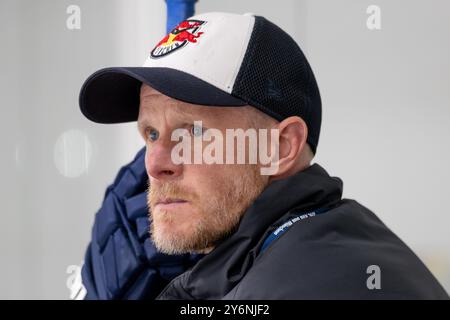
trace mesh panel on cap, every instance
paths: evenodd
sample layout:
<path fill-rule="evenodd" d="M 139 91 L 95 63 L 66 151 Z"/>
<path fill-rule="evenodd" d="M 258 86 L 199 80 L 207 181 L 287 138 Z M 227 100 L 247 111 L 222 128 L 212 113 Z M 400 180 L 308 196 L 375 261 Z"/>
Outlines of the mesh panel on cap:
<path fill-rule="evenodd" d="M 236 96 L 278 120 L 282 120 L 291 116 L 300 116 L 306 123 L 308 127 L 308 142 L 315 154 L 319 138 L 321 121 L 321 103 L 319 91 L 313 74 L 308 62 L 299 47 L 291 37 L 277 26 L 259 15 L 255 20 L 255 26 L 249 42 L 247 50 L 233 88 L 232 94 Z"/>

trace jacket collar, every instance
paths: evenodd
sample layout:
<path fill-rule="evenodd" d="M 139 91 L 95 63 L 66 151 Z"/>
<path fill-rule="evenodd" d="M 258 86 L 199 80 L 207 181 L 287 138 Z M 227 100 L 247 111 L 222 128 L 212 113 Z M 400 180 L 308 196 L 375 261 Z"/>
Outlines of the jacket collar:
<path fill-rule="evenodd" d="M 174 280 L 160 295 L 163 299 L 172 296 L 180 297 L 180 292 L 170 292 L 181 287 L 186 294 L 185 299 L 219 299 L 232 289 L 244 276 L 253 264 L 265 237 L 271 230 L 271 226 L 281 219 L 294 208 L 300 211 L 308 211 L 327 206 L 333 206 L 342 198 L 343 183 L 340 178 L 330 176 L 319 164 L 316 163 L 290 177 L 272 182 L 257 198 L 251 206 L 246 210 L 236 231 L 222 242 L 211 252 L 199 261 L 193 268 Z"/>

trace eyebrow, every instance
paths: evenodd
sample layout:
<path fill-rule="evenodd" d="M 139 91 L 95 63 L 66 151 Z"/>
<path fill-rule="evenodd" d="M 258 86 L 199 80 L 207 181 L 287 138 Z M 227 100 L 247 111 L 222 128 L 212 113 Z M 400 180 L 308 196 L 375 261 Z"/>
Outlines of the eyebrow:
<path fill-rule="evenodd" d="M 137 124 L 137 129 L 139 133 L 143 133 L 143 132 L 145 129 L 150 127 L 153 128 L 153 127 L 148 119 L 142 118 L 144 119 L 139 119 L 138 117 Z"/>
<path fill-rule="evenodd" d="M 178 104 L 174 105 L 176 114 L 179 114 L 188 116 L 196 118 L 195 111 L 189 108 L 185 108 L 183 107 Z M 138 130 L 141 130 L 147 127 L 151 126 L 149 119 L 145 118 L 140 119 L 138 116 L 137 123 Z M 203 120 L 205 119 L 200 119 L 202 117 L 198 117 L 199 119 L 194 119 L 197 120 Z"/>

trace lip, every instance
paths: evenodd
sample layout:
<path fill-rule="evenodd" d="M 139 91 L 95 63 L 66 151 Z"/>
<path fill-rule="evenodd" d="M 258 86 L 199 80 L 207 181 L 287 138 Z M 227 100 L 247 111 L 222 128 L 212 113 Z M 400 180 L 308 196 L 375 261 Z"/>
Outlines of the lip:
<path fill-rule="evenodd" d="M 162 199 L 156 202 L 155 209 L 156 207 L 160 208 L 165 209 L 175 208 L 184 204 L 188 203 L 189 202 L 183 199 L 176 199 L 168 198 L 166 199 Z"/>

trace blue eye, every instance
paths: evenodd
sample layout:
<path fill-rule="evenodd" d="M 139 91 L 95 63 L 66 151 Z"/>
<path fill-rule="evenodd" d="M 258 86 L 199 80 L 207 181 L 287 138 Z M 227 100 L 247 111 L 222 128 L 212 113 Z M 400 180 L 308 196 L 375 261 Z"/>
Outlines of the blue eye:
<path fill-rule="evenodd" d="M 198 137 L 202 136 L 204 131 L 202 126 L 194 125 L 191 128 L 191 133 L 194 137 Z"/>
<path fill-rule="evenodd" d="M 152 141 L 156 141 L 159 137 L 159 132 L 153 129 L 150 129 L 148 133 L 148 138 Z"/>

